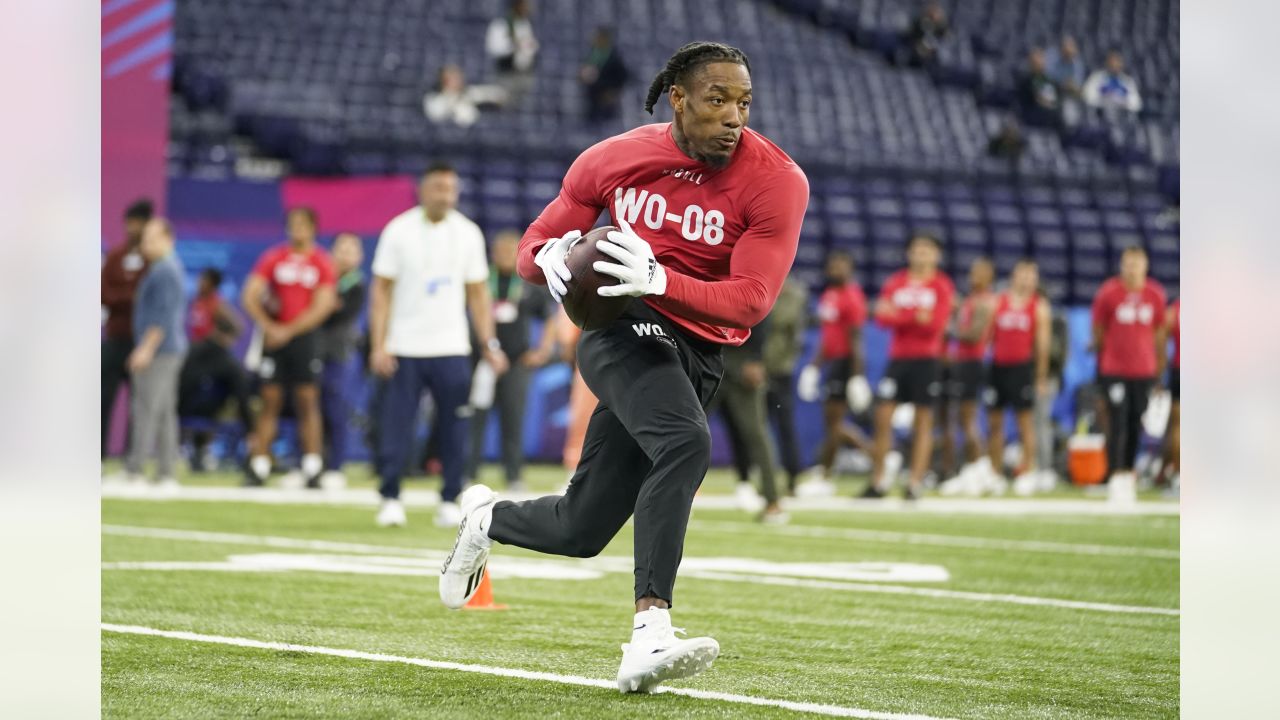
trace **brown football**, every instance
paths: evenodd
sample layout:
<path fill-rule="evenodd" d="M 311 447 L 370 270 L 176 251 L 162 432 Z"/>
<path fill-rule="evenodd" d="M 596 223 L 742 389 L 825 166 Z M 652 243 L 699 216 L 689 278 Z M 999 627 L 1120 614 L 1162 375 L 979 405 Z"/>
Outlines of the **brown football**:
<path fill-rule="evenodd" d="M 597 241 L 606 239 L 607 233 L 619 229 L 613 226 L 603 226 L 587 232 L 567 252 L 564 259 L 572 275 L 571 280 L 566 283 L 567 292 L 563 299 L 563 305 L 569 318 L 579 327 L 585 330 L 596 330 L 607 326 L 620 315 L 633 298 L 629 296 L 611 297 L 602 297 L 597 294 L 597 289 L 603 286 L 618 284 L 618 280 L 612 276 L 597 272 L 592 265 L 597 261 L 616 263 L 615 259 L 601 252 L 596 246 Z"/>

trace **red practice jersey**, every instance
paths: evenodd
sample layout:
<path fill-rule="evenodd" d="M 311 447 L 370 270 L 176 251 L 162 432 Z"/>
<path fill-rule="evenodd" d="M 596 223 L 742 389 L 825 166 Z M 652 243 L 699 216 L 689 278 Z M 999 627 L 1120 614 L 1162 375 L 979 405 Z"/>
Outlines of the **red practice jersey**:
<path fill-rule="evenodd" d="M 1169 310 L 1170 321 L 1171 323 L 1170 332 L 1173 342 L 1173 354 L 1171 364 L 1172 368 L 1180 368 L 1180 298 L 1171 304 Z"/>
<path fill-rule="evenodd" d="M 286 243 L 269 249 L 262 255 L 252 272 L 266 280 L 276 303 L 273 316 L 279 323 L 289 323 L 303 313 L 310 305 L 317 289 L 323 286 L 336 286 L 336 273 L 330 256 L 322 247 L 314 246 L 308 253 L 298 253 Z"/>
<path fill-rule="evenodd" d="M 520 243 L 518 273 L 526 280 L 543 286 L 545 277 L 533 258 L 546 241 L 575 230 L 588 231 L 606 209 L 616 225 L 623 218 L 647 241 L 668 275 L 665 295 L 646 297 L 644 301 L 692 335 L 726 345 L 741 345 L 773 306 L 793 262 L 808 200 L 808 181 L 798 166 L 782 151 L 763 136 L 745 127 L 729 165 L 719 170 L 687 157 L 673 142 L 670 123 L 648 124 L 603 141 L 582 152 L 565 176 L 560 193 L 528 228 Z"/>
<path fill-rule="evenodd" d="M 1129 291 L 1117 276 L 1103 283 L 1095 297 L 1092 310 L 1093 324 L 1102 328 L 1102 349 L 1099 361 L 1100 375 L 1138 379 L 1154 377 L 1157 362 L 1155 343 L 1156 324 L 1164 320 L 1166 297 L 1163 289 L 1157 281 L 1148 278 L 1141 290 Z"/>
<path fill-rule="evenodd" d="M 196 296 L 191 302 L 188 309 L 187 322 L 189 338 L 192 343 L 197 343 L 205 339 L 212 333 L 217 310 L 221 302 L 221 298 L 216 292 L 206 296 Z"/>
<path fill-rule="evenodd" d="M 891 275 L 882 287 L 880 297 L 893 305 L 893 313 L 888 316 L 876 314 L 877 322 L 892 331 L 890 359 L 939 358 L 943 351 L 945 329 L 954 303 L 954 285 L 944 273 L 937 271 L 929 278 L 922 280 L 913 280 L 905 269 Z M 918 315 L 921 310 L 931 311 L 926 322 L 921 323 Z"/>
<path fill-rule="evenodd" d="M 951 355 L 954 360 L 961 361 L 983 360 L 992 336 L 993 326 L 990 322 L 982 337 L 975 341 L 969 342 L 957 339 L 952 349 Z M 977 305 L 988 300 L 991 296 L 990 291 L 981 291 L 970 295 L 963 300 L 958 311 L 958 332 L 967 332 L 971 326 L 974 318 L 974 312 Z"/>
<path fill-rule="evenodd" d="M 1015 365 L 1030 362 L 1033 358 L 1035 345 L 1037 297 L 1033 295 L 1023 300 L 1020 305 L 1011 292 L 1004 292 L 997 297 L 992 326 L 993 364 L 1000 365 Z"/>
<path fill-rule="evenodd" d="M 865 294 L 855 281 L 844 285 L 828 287 L 820 296 L 817 307 L 817 314 L 820 321 L 821 357 L 825 360 L 843 359 L 852 356 L 850 330 L 865 323 L 867 311 Z"/>

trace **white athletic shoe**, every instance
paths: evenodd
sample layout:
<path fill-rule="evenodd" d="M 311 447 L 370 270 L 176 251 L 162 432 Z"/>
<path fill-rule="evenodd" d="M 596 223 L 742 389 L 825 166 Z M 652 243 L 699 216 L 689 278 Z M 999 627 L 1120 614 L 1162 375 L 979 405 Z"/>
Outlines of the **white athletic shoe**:
<path fill-rule="evenodd" d="M 1043 493 L 1049 493 L 1056 489 L 1058 482 L 1058 477 L 1055 471 L 1047 469 L 1045 470 L 1040 470 L 1037 475 L 1037 491 Z"/>
<path fill-rule="evenodd" d="M 485 485 L 475 484 L 460 495 L 461 513 L 455 545 L 442 566 L 439 587 L 440 598 L 445 606 L 455 610 L 463 607 L 479 587 L 486 567 L 492 541 L 488 535 L 496 494 Z"/>
<path fill-rule="evenodd" d="M 330 470 L 321 474 L 319 481 L 321 488 L 328 491 L 333 491 L 345 489 L 347 485 L 347 480 L 345 474 L 340 471 Z"/>
<path fill-rule="evenodd" d="M 807 478 L 799 483 L 795 489 L 795 497 L 800 498 L 819 498 L 834 497 L 837 491 L 836 485 L 825 474 L 820 466 L 816 466 L 807 473 Z"/>
<path fill-rule="evenodd" d="M 400 527 L 406 525 L 407 519 L 403 504 L 399 499 L 384 498 L 376 517 L 376 524 L 380 527 Z"/>
<path fill-rule="evenodd" d="M 1113 473 L 1108 480 L 1108 492 L 1107 499 L 1109 504 L 1116 507 L 1129 507 L 1135 505 L 1137 497 L 1136 475 L 1131 471 Z"/>
<path fill-rule="evenodd" d="M 166 477 L 159 480 L 157 486 L 159 493 L 166 496 L 177 496 L 180 492 L 180 484 L 174 477 Z"/>
<path fill-rule="evenodd" d="M 281 477 L 280 488 L 287 490 L 300 490 L 304 488 L 306 484 L 306 480 L 301 472 L 297 470 L 291 470 Z"/>
<path fill-rule="evenodd" d="M 707 637 L 680 640 L 675 634 L 684 630 L 672 627 L 668 610 L 654 607 L 636 614 L 631 643 L 622 645 L 623 656 L 617 678 L 617 686 L 621 692 L 652 692 L 664 681 L 694 676 L 710 668 L 719 651 L 717 640 Z"/>
<path fill-rule="evenodd" d="M 1023 497 L 1028 497 L 1033 495 L 1039 490 L 1040 482 L 1040 474 L 1035 471 L 1030 471 L 1021 474 L 1014 479 L 1012 486 L 1014 494 Z"/>
<path fill-rule="evenodd" d="M 955 476 L 944 481 L 939 487 L 939 491 L 942 496 L 954 496 L 975 494 L 974 488 L 976 475 L 980 464 L 976 462 L 966 463 Z"/>
<path fill-rule="evenodd" d="M 442 502 L 439 505 L 434 523 L 438 527 L 446 527 L 450 528 L 458 526 L 461 521 L 464 513 L 456 502 Z"/>
<path fill-rule="evenodd" d="M 763 499 L 750 482 L 737 482 L 735 492 L 735 499 L 740 510 L 749 513 L 755 513 L 759 512 L 763 509 L 765 504 Z"/>

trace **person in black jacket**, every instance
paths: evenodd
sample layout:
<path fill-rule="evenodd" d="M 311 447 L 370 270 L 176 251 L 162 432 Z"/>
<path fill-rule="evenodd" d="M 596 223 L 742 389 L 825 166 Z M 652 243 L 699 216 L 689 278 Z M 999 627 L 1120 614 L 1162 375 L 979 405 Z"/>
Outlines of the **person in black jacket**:
<path fill-rule="evenodd" d="M 597 123 L 618 117 L 620 110 L 620 97 L 623 86 L 629 81 L 630 73 L 614 44 L 611 30 L 602 27 L 596 30 L 590 50 L 578 74 L 585 90 L 587 107 L 587 121 Z"/>
<path fill-rule="evenodd" d="M 358 365 L 354 351 L 358 340 L 357 324 L 366 300 L 366 284 L 362 270 L 363 248 L 361 239 L 353 233 L 341 233 L 334 240 L 332 251 L 337 277 L 338 307 L 319 328 L 320 353 L 324 364 L 321 376 L 321 410 L 326 444 L 325 459 L 325 473 L 320 482 L 326 487 L 341 487 L 346 484 L 341 469 L 346 460 L 349 424 L 352 416 L 348 390 Z"/>

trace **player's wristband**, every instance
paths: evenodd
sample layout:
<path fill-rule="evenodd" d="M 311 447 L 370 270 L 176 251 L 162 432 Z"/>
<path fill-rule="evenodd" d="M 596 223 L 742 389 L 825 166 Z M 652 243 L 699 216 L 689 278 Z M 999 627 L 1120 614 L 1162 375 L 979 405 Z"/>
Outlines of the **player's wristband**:
<path fill-rule="evenodd" d="M 501 345 L 498 339 L 495 337 L 489 339 L 485 344 L 486 348 L 491 351 L 496 352 L 501 350 Z"/>

